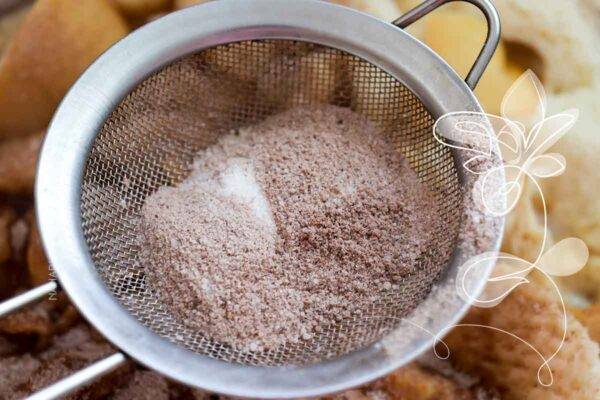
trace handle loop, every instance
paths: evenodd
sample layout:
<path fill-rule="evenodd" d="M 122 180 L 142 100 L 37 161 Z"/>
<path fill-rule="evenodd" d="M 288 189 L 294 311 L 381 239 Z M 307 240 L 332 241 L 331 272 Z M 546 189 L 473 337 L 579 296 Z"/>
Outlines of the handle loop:
<path fill-rule="evenodd" d="M 498 45 L 500 39 L 501 27 L 499 16 L 496 9 L 489 0 L 426 0 L 421 4 L 408 12 L 392 23 L 400 28 L 404 29 L 434 10 L 447 3 L 458 1 L 466 2 L 475 5 L 484 15 L 486 19 L 488 27 L 487 36 L 484 45 L 465 80 L 469 87 L 474 90 L 488 65 Z"/>

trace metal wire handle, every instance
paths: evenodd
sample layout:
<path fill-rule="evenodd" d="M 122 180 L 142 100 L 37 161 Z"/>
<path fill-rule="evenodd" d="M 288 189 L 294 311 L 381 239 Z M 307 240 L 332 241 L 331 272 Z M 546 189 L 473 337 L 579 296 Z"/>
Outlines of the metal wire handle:
<path fill-rule="evenodd" d="M 96 362 L 85 368 L 55 383 L 28 397 L 26 400 L 51 400 L 61 398 L 105 375 L 113 371 L 125 363 L 127 359 L 125 355 L 118 352 Z"/>
<path fill-rule="evenodd" d="M 408 12 L 393 22 L 394 25 L 404 29 L 436 9 L 445 4 L 458 1 L 466 2 L 475 5 L 484 15 L 486 19 L 488 27 L 487 36 L 484 44 L 477 58 L 469 72 L 465 80 L 469 87 L 474 90 L 491 59 L 499 43 L 501 32 L 501 23 L 496 9 L 489 0 L 428 0 Z"/>
<path fill-rule="evenodd" d="M 8 315 L 28 305 L 40 300 L 45 296 L 58 289 L 57 282 L 51 281 L 47 283 L 30 290 L 14 297 L 1 303 L 0 304 L 0 318 Z"/>
<path fill-rule="evenodd" d="M 124 354 L 118 352 L 100 360 L 81 370 L 51 385 L 27 398 L 29 400 L 53 400 L 64 396 L 114 370 L 125 363 L 128 360 Z M 58 285 L 54 280 L 46 283 L 0 303 L 0 318 L 7 316 L 17 311 L 26 306 L 42 300 L 46 296 L 58 289 Z"/>

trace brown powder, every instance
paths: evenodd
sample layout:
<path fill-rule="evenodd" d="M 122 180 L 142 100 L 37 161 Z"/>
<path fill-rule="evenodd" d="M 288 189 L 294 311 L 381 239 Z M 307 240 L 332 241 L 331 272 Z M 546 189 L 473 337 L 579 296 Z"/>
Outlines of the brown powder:
<path fill-rule="evenodd" d="M 114 400 L 170 400 L 169 382 L 160 375 L 154 372 L 138 370 L 134 372 L 133 377 L 125 385 L 125 386 L 117 390 L 112 398 Z"/>
<path fill-rule="evenodd" d="M 142 259 L 151 285 L 174 315 L 187 326 L 201 331 L 211 338 L 243 350 L 266 350 L 312 337 L 328 324 L 347 318 L 372 304 L 387 291 L 394 290 L 396 284 L 417 265 L 416 261 L 425 251 L 439 217 L 433 197 L 419 181 L 407 162 L 394 148 L 392 142 L 364 117 L 346 109 L 330 106 L 297 108 L 272 117 L 261 123 L 223 137 L 217 144 L 199 153 L 190 176 L 177 187 L 164 187 L 148 197 L 142 211 Z"/>

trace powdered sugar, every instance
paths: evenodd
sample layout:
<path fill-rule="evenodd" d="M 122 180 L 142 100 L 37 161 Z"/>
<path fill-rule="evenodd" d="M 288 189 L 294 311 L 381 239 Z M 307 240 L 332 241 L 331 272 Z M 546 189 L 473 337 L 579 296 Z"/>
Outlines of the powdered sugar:
<path fill-rule="evenodd" d="M 240 157 L 234 157 L 226 161 L 221 170 L 217 171 L 208 172 L 204 170 L 202 165 L 197 164 L 194 168 L 196 172 L 188 180 L 184 181 L 180 187 L 185 188 L 194 188 L 208 192 L 214 193 L 215 195 L 230 199 L 243 207 L 247 207 L 255 218 L 259 219 L 263 223 L 271 229 L 274 234 L 275 226 L 269 204 L 260 186 L 256 180 L 254 166 L 252 160 Z"/>

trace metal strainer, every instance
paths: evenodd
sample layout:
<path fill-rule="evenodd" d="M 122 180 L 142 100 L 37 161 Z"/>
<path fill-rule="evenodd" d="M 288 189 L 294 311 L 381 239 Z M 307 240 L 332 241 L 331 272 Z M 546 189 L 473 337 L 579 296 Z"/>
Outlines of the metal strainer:
<path fill-rule="evenodd" d="M 481 111 L 472 93 L 499 40 L 498 16 L 488 0 L 469 0 L 483 11 L 489 23 L 488 39 L 465 84 L 441 59 L 401 29 L 449 0 L 430 0 L 391 24 L 336 5 L 309 0 L 222 0 L 176 12 L 140 29 L 110 49 L 80 79 L 62 103 L 47 134 L 39 164 L 36 193 L 37 213 L 44 245 L 61 284 L 84 315 L 108 339 L 135 360 L 174 379 L 199 388 L 235 396 L 281 398 L 313 396 L 337 391 L 372 380 L 413 359 L 432 343 L 425 331 L 401 343 L 392 353 L 381 344 L 382 339 L 399 330 L 399 320 L 413 313 L 425 313 L 424 303 L 445 286 L 451 285 L 456 274 L 463 201 L 470 186 L 457 167 L 464 155 L 439 144 L 431 133 L 436 118 L 450 111 Z M 174 185 L 186 177 L 194 155 L 234 129 L 257 122 L 292 106 L 323 103 L 348 107 L 378 123 L 437 198 L 443 223 L 430 239 L 432 246 L 412 275 L 404 278 L 398 290 L 388 293 L 351 320 L 326 324 L 314 338 L 265 352 L 242 352 L 187 328 L 169 312 L 146 281 L 143 267 L 138 260 L 137 217 L 146 197 L 163 185 Z M 119 352 L 37 395 L 42 399 L 60 395 L 123 363 L 126 358 Z M 428 324 L 434 334 L 460 318 L 468 306 L 457 296 L 438 305 L 445 311 Z M 52 282 L 3 306 L 13 309 L 57 286 Z M 499 228 L 488 250 L 497 248 L 500 236 Z M 435 266 L 425 262 L 427 257 L 436 257 Z"/>

